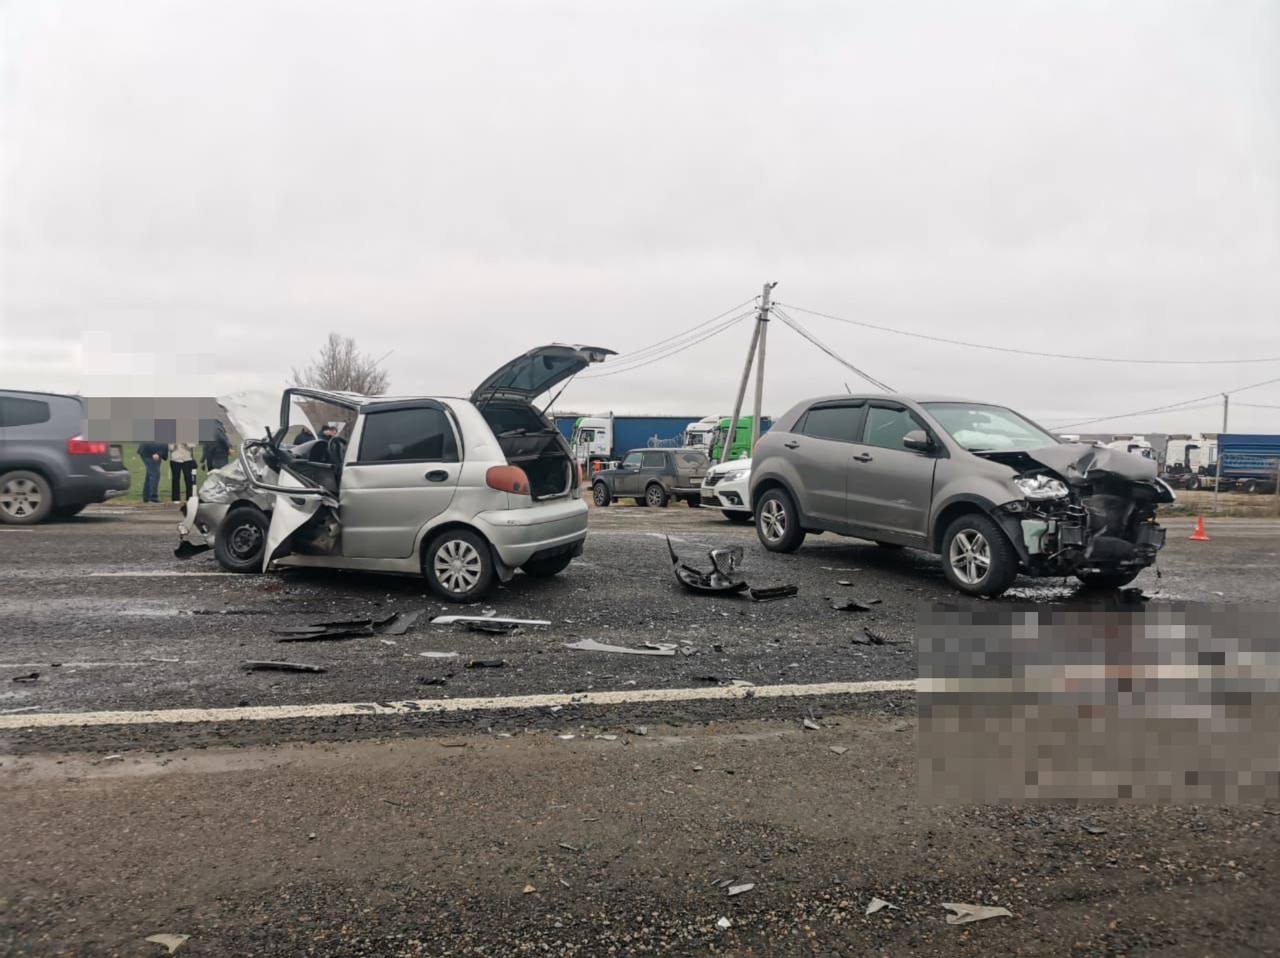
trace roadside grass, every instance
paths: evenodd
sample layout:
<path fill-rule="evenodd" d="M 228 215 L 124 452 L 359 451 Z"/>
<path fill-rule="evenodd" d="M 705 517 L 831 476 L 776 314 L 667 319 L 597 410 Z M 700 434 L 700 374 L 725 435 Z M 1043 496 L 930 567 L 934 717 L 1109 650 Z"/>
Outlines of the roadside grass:
<path fill-rule="evenodd" d="M 121 443 L 123 460 L 131 475 L 130 487 L 126 495 L 117 497 L 108 501 L 108 505 L 134 504 L 142 502 L 143 485 L 145 478 L 145 468 L 142 460 L 137 453 L 138 443 Z M 161 461 L 159 497 L 164 503 L 170 501 L 171 491 L 171 479 L 168 461 Z M 207 474 L 200 462 L 203 455 L 197 450 L 197 466 L 198 470 L 195 484 L 197 488 Z"/>
<path fill-rule="evenodd" d="M 1256 493 L 1224 492 L 1219 495 L 1218 512 L 1213 511 L 1213 490 L 1175 490 L 1177 500 L 1174 504 L 1159 506 L 1159 515 L 1181 516 L 1260 517 L 1280 517 L 1280 498 L 1272 494 Z"/>

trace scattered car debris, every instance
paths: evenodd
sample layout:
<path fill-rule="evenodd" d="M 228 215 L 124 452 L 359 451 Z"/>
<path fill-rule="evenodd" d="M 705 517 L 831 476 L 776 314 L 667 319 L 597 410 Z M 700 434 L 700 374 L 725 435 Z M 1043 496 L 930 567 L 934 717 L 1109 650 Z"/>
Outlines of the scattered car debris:
<path fill-rule="evenodd" d="M 568 888 L 572 887 L 568 881 L 563 878 L 559 878 L 559 882 L 563 887 Z"/>
<path fill-rule="evenodd" d="M 828 747 L 830 751 L 837 755 L 844 755 L 849 749 L 845 746 L 836 745 Z"/>
<path fill-rule="evenodd" d="M 530 894 L 536 892 L 536 888 L 531 884 L 527 883 L 524 887 L 522 891 L 523 894 Z"/>
<path fill-rule="evenodd" d="M 634 735 L 641 736 L 648 736 L 648 730 L 647 726 L 639 725 L 641 726 L 637 726 L 632 730 Z"/>
<path fill-rule="evenodd" d="M 0 715 L 4 715 L 20 713 L 39 710 L 43 706 L 33 705 L 14 708 L 0 709 Z"/>
<path fill-rule="evenodd" d="M 851 638 L 852 644 L 882 646 L 888 644 L 894 644 L 895 641 L 864 627 L 863 632 L 865 637 L 861 638 Z"/>
<path fill-rule="evenodd" d="M 566 643 L 565 647 L 573 650 L 622 654 L 659 656 L 675 656 L 675 646 L 659 648 L 636 648 L 617 646 L 599 642 L 593 639 L 586 639 L 571 643 Z"/>
<path fill-rule="evenodd" d="M 459 653 L 454 651 L 423 651 L 418 653 L 419 656 L 429 658 L 436 658 L 441 659 L 454 658 L 458 657 Z"/>
<path fill-rule="evenodd" d="M 575 739 L 577 737 L 571 733 L 565 733 L 557 736 L 558 739 L 567 741 Z"/>
<path fill-rule="evenodd" d="M 461 623 L 470 631 L 488 634 L 512 634 L 521 627 L 514 622 L 478 619 Z"/>
<path fill-rule="evenodd" d="M 750 891 L 755 887 L 754 883 L 742 883 L 728 886 L 727 894 L 730 898 Z"/>
<path fill-rule="evenodd" d="M 666 539 L 675 575 L 680 583 L 691 591 L 710 593 L 737 593 L 748 588 L 746 580 L 737 570 L 743 559 L 744 551 L 741 546 L 713 549 L 709 553 L 713 571 L 704 572 L 681 561 L 676 553 L 668 535 Z"/>
<path fill-rule="evenodd" d="M 163 933 L 149 936 L 144 939 L 145 942 L 156 944 L 166 948 L 168 954 L 173 954 L 188 940 L 190 936 L 183 934 L 173 934 Z"/>
<path fill-rule="evenodd" d="M 1087 833 L 1093 835 L 1107 834 L 1107 828 L 1090 823 L 1082 823 L 1081 828 Z"/>
<path fill-rule="evenodd" d="M 802 727 L 806 730 L 821 730 L 822 726 L 811 718 L 806 717 L 802 721 Z"/>
<path fill-rule="evenodd" d="M 452 624 L 460 622 L 475 621 L 506 622 L 518 625 L 547 626 L 551 624 L 549 620 L 508 618 L 491 616 L 441 615 L 433 618 L 431 624 L 439 625 Z"/>
<path fill-rule="evenodd" d="M 444 686 L 448 684 L 447 677 L 434 677 L 420 676 L 418 679 L 419 684 L 430 686 Z"/>
<path fill-rule="evenodd" d="M 580 850 L 578 847 L 566 842 L 561 842 L 557 844 L 559 848 L 572 852 L 579 852 Z"/>
<path fill-rule="evenodd" d="M 853 585 L 853 582 L 850 580 L 837 580 L 837 585 L 848 587 Z"/>
<path fill-rule="evenodd" d="M 759 602 L 773 601 L 793 597 L 798 594 L 799 588 L 795 585 L 779 585 L 766 587 L 753 587 L 749 589 L 749 594 L 752 600 Z"/>
<path fill-rule="evenodd" d="M 886 908 L 895 909 L 899 907 L 877 897 L 873 897 L 868 904 L 864 914 L 868 916 L 872 915 Z"/>
<path fill-rule="evenodd" d="M 499 659 L 471 659 L 466 663 L 465 667 L 469 669 L 486 668 L 500 668 L 506 665 L 505 660 Z"/>
<path fill-rule="evenodd" d="M 965 924 L 997 917 L 1013 917 L 1011 912 L 1004 907 L 945 902 L 940 905 L 945 909 L 956 913 L 946 916 L 946 923 L 952 925 Z"/>
<path fill-rule="evenodd" d="M 181 560 L 186 560 L 204 552 L 209 551 L 212 547 L 207 543 L 198 545 L 183 539 L 174 550 L 174 556 Z"/>
<path fill-rule="evenodd" d="M 278 661 L 247 661 L 242 665 L 248 671 L 273 671 L 311 673 L 323 673 L 328 670 L 324 667 L 310 664 Z"/>
<path fill-rule="evenodd" d="M 616 741 L 618 738 L 618 736 L 614 734 L 598 734 L 594 736 L 595 739 L 607 741 Z"/>
<path fill-rule="evenodd" d="M 401 636 L 407 633 L 423 614 L 423 610 L 413 610 L 403 613 L 396 613 L 392 619 L 379 629 L 381 634 L 392 636 Z M 375 622 L 375 627 L 379 624 Z"/>
<path fill-rule="evenodd" d="M 872 606 L 853 599 L 836 600 L 831 603 L 831 608 L 835 611 L 865 612 L 872 610 Z"/>
<path fill-rule="evenodd" d="M 371 625 L 346 627 L 339 625 L 323 628 L 318 631 L 290 632 L 276 639 L 278 643 L 294 642 L 327 641 L 373 636 L 375 633 Z"/>
<path fill-rule="evenodd" d="M 716 923 L 716 927 L 721 930 L 728 930 L 732 925 L 730 919 L 722 916 Z"/>
<path fill-rule="evenodd" d="M 396 646 L 397 644 L 394 640 L 384 639 L 379 639 L 380 643 L 387 646 Z"/>
<path fill-rule="evenodd" d="M 40 674 L 39 672 L 32 672 L 27 674 L 13 677 L 12 681 L 19 683 L 33 683 L 39 680 Z"/>

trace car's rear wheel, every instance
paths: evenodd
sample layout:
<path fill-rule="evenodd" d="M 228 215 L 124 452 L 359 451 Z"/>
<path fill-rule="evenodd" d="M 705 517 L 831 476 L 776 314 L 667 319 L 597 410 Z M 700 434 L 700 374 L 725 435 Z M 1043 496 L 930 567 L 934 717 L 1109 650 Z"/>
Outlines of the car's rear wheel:
<path fill-rule="evenodd" d="M 53 495 L 49 482 L 38 473 L 25 470 L 17 470 L 0 475 L 0 522 L 18 525 L 29 525 L 39 523 L 49 515 L 53 507 Z"/>
<path fill-rule="evenodd" d="M 423 557 L 423 573 L 432 591 L 447 601 L 463 603 L 476 601 L 484 597 L 491 589 L 495 576 L 493 562 L 489 546 L 477 533 L 464 529 L 454 529 L 441 532 L 428 544 Z"/>
<path fill-rule="evenodd" d="M 752 521 L 753 517 L 749 512 L 729 510 L 721 510 L 723 515 L 731 522 L 737 524 L 747 524 Z"/>
<path fill-rule="evenodd" d="M 805 533 L 800 524 L 798 509 L 786 489 L 774 488 L 765 492 L 757 505 L 755 513 L 757 534 L 760 541 L 770 551 L 787 553 L 794 552 L 803 542 Z"/>
<path fill-rule="evenodd" d="M 977 512 L 958 517 L 949 525 L 942 539 L 942 563 L 945 576 L 955 588 L 967 594 L 978 596 L 996 596 L 1007 590 L 1017 577 L 1019 566 L 1018 558 L 1006 536 L 990 518 Z"/>
<path fill-rule="evenodd" d="M 88 504 L 82 503 L 73 505 L 55 506 L 52 510 L 51 515 L 57 519 L 69 519 L 79 514 Z"/>
<path fill-rule="evenodd" d="M 1201 486 L 1201 481 L 1199 476 L 1195 475 L 1191 475 L 1186 481 L 1186 488 L 1191 491 L 1198 490 Z"/>
<path fill-rule="evenodd" d="M 610 503 L 612 499 L 608 486 L 603 482 L 594 482 L 592 491 L 593 499 L 596 506 L 601 507 L 607 507 Z"/>
<path fill-rule="evenodd" d="M 659 508 L 666 507 L 669 501 L 668 495 L 663 487 L 658 483 L 651 483 L 646 487 L 645 494 L 645 501 L 648 506 Z"/>
<path fill-rule="evenodd" d="M 254 506 L 240 506 L 230 511 L 219 525 L 215 538 L 214 550 L 217 560 L 224 569 L 236 573 L 251 573 L 261 571 L 269 523 L 267 516 Z"/>
<path fill-rule="evenodd" d="M 1127 585 L 1139 575 L 1141 570 L 1131 570 L 1129 571 L 1102 573 L 1104 572 L 1081 573 L 1076 577 L 1087 587 L 1091 589 L 1104 590 L 1118 589 Z"/>
<path fill-rule="evenodd" d="M 556 575 L 563 571 L 571 564 L 573 556 L 567 554 L 565 555 L 530 561 L 520 567 L 525 574 L 536 578 L 548 578 Z"/>

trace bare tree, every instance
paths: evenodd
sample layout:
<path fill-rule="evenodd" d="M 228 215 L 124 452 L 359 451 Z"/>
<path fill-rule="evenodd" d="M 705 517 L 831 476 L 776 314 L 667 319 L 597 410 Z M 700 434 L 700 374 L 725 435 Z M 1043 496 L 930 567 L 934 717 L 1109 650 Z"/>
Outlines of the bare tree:
<path fill-rule="evenodd" d="M 301 370 L 295 367 L 292 371 L 292 384 L 330 390 L 352 392 L 367 395 L 383 395 L 388 387 L 388 373 L 379 367 L 379 361 L 359 351 L 353 338 L 331 332 L 315 360 Z"/>

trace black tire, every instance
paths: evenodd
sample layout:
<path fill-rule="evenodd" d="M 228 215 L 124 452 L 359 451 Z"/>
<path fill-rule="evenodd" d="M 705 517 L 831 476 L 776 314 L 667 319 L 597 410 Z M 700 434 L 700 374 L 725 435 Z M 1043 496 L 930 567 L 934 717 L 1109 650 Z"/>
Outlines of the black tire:
<path fill-rule="evenodd" d="M 638 497 L 633 500 L 635 505 L 642 507 L 647 507 L 648 503 L 644 497 Z"/>
<path fill-rule="evenodd" d="M 87 506 L 86 502 L 81 504 L 58 506 L 54 507 L 51 514 L 53 518 L 63 520 L 72 518 L 80 513 Z"/>
<path fill-rule="evenodd" d="M 1200 489 L 1201 485 L 1200 477 L 1196 475 L 1191 475 L 1186 481 L 1185 486 L 1187 490 L 1194 491 Z"/>
<path fill-rule="evenodd" d="M 519 568 L 527 575 L 536 578 L 550 578 L 565 570 L 572 562 L 573 556 L 567 554 L 528 562 Z"/>
<path fill-rule="evenodd" d="M 596 506 L 601 507 L 606 507 L 611 503 L 612 499 L 609 489 L 606 483 L 598 481 L 594 483 L 592 488 L 593 500 Z"/>
<path fill-rule="evenodd" d="M 749 512 L 721 509 L 722 513 L 731 523 L 744 525 L 752 522 L 753 516 Z"/>
<path fill-rule="evenodd" d="M 978 513 L 970 513 L 959 517 L 950 524 L 943 536 L 941 557 L 944 574 L 953 587 L 969 595 L 990 597 L 1000 595 L 1013 584 L 1019 572 L 1019 559 L 1012 545 L 1001 529 L 988 516 Z M 976 554 L 985 558 L 986 565 L 978 576 L 977 572 L 983 559 L 977 558 L 962 569 L 956 568 L 952 547 L 958 537 L 964 535 Z"/>
<path fill-rule="evenodd" d="M 269 524 L 268 517 L 258 508 L 251 506 L 241 506 L 229 511 L 219 525 L 215 538 L 214 551 L 219 564 L 228 571 L 236 573 L 253 573 L 261 571 Z"/>
<path fill-rule="evenodd" d="M 774 488 L 765 492 L 757 504 L 755 511 L 755 524 L 758 537 L 763 546 L 771 552 L 791 553 L 799 548 L 805 537 L 805 532 L 801 526 L 797 507 L 788 492 L 781 488 Z"/>
<path fill-rule="evenodd" d="M 1243 486 L 1243 492 L 1247 494 L 1257 494 L 1260 490 L 1260 484 L 1255 480 L 1246 480 Z"/>
<path fill-rule="evenodd" d="M 900 544 L 876 540 L 875 543 L 878 547 L 891 551 L 901 550 L 905 547 Z"/>
<path fill-rule="evenodd" d="M 657 508 L 662 508 L 667 506 L 669 502 L 669 497 L 665 489 L 659 483 L 653 482 L 646 487 L 645 494 L 645 503 L 650 506 Z"/>
<path fill-rule="evenodd" d="M 1113 590 L 1121 588 L 1129 584 L 1139 575 L 1141 570 L 1132 570 L 1123 572 L 1101 573 L 1081 573 L 1077 577 L 1088 589 L 1105 590 Z"/>
<path fill-rule="evenodd" d="M 478 601 L 488 594 L 495 580 L 494 564 L 489 544 L 477 533 L 466 529 L 450 529 L 438 534 L 428 544 L 423 554 L 422 565 L 423 574 L 431 590 L 439 597 L 449 602 L 466 603 Z"/>
<path fill-rule="evenodd" d="M 49 482 L 39 473 L 26 470 L 14 470 L 0 476 L 0 523 L 16 525 L 33 525 L 45 520 L 53 510 L 53 493 Z"/>

